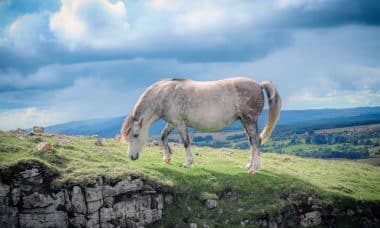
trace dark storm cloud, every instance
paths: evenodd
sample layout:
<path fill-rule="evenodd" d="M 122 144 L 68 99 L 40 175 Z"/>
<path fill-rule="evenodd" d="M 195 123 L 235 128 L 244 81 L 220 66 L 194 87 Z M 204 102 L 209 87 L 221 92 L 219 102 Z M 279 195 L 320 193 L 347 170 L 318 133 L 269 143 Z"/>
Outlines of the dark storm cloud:
<path fill-rule="evenodd" d="M 44 16 L 40 30 L 36 32 L 36 39 L 31 38 L 26 42 L 33 42 L 36 54 L 32 56 L 24 55 L 22 49 L 14 48 L 17 44 L 6 42 L 0 43 L 0 68 L 15 68 L 25 72 L 31 72 L 44 65 L 57 63 L 66 64 L 81 62 L 99 61 L 138 58 L 171 58 L 186 62 L 212 62 L 235 61 L 247 61 L 260 59 L 278 50 L 291 44 L 291 34 L 294 29 L 301 28 L 329 27 L 355 23 L 367 25 L 380 25 L 380 1 L 368 0 L 357 0 L 347 1 L 337 0 L 335 1 L 297 1 L 297 4 L 285 4 L 279 8 L 274 2 L 266 4 L 264 19 L 258 21 L 255 17 L 245 19 L 244 26 L 232 26 L 226 22 L 219 22 L 224 24 L 220 30 L 212 33 L 196 33 L 191 37 L 178 37 L 165 25 L 154 24 L 157 34 L 140 34 L 143 41 L 148 44 L 148 48 L 139 47 L 138 41 L 133 47 L 106 48 L 93 48 L 87 45 L 79 46 L 73 50 L 69 49 L 55 39 L 57 35 L 51 32 L 49 26 L 49 15 Z M 10 1 L 7 12 L 30 12 L 49 9 L 53 12 L 57 10 L 56 4 L 39 3 L 32 7 L 22 6 L 16 1 Z M 246 15 L 255 14 L 255 2 L 251 2 L 247 8 Z M 208 41 L 214 39 L 221 39 L 225 41 L 219 43 Z M 139 8 L 141 15 L 134 14 L 137 18 L 144 15 L 143 9 Z M 41 34 L 48 38 L 43 40 L 37 38 Z M 91 9 L 86 13 L 91 14 Z M 178 18 L 173 15 L 173 20 Z M 89 26 L 94 26 L 92 22 Z M 21 40 L 21 43 L 27 41 Z M 126 6 L 128 11 L 128 3 Z"/>
<path fill-rule="evenodd" d="M 380 25 L 380 1 L 376 0 L 335 0 L 331 1 L 308 1 L 303 4 L 302 3 L 293 5 L 290 5 L 279 12 L 281 13 L 278 17 L 273 17 L 273 23 L 281 26 L 299 28 L 307 28 L 339 26 L 349 24 L 359 24 L 372 26 L 376 26 Z"/>

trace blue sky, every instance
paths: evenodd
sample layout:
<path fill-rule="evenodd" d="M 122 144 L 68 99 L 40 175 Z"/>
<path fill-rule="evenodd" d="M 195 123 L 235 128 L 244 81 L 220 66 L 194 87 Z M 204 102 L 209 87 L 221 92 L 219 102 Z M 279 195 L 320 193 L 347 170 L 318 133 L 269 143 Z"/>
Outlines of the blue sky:
<path fill-rule="evenodd" d="M 271 80 L 278 88 L 282 96 L 285 109 L 338 108 L 380 105 L 380 2 L 376 0 L 277 0 L 253 1 L 223 0 L 219 1 L 145 0 L 128 1 L 114 0 L 64 0 L 60 1 L 30 0 L 0 0 L 0 129 L 26 128 L 36 124 L 47 125 L 74 120 L 116 116 L 127 114 L 143 90 L 152 83 L 161 79 L 173 77 L 185 77 L 197 80 L 213 80 L 236 76 L 246 76 L 258 81 Z"/>

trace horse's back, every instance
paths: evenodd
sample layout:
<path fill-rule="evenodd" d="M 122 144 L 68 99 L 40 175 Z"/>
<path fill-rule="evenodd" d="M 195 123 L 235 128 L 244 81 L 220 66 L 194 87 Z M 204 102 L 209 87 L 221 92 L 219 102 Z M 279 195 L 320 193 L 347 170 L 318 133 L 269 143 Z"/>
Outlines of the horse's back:
<path fill-rule="evenodd" d="M 231 78 L 222 80 L 201 82 L 184 79 L 177 79 L 165 80 L 159 90 L 165 93 L 160 95 L 164 97 L 165 117 L 170 118 L 177 119 L 181 118 L 187 121 L 190 126 L 198 129 L 207 131 L 212 130 L 219 130 L 229 125 L 235 121 L 240 117 L 242 111 L 244 112 L 255 111 L 250 107 L 261 93 L 257 93 L 260 88 L 259 84 L 253 80 L 245 78 Z"/>

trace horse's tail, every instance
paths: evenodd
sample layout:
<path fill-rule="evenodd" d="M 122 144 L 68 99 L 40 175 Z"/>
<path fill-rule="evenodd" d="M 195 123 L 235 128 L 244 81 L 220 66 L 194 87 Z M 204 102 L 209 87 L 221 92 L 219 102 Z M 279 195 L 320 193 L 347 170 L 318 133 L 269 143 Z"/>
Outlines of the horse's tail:
<path fill-rule="evenodd" d="M 279 118 L 281 109 L 281 98 L 278 92 L 271 82 L 267 81 L 265 81 L 260 83 L 261 88 L 264 89 L 267 95 L 269 104 L 269 109 L 267 121 L 265 126 L 263 130 L 260 134 L 260 144 L 262 144 L 268 139 L 272 132 Z"/>

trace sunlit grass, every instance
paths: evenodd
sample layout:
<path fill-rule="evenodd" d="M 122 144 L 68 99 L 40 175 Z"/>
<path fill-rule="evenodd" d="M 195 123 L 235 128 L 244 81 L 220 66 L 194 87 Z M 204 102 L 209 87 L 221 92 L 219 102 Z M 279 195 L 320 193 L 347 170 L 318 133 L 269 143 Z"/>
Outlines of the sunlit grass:
<path fill-rule="evenodd" d="M 380 202 L 380 169 L 369 165 L 343 160 L 327 160 L 315 159 L 269 153 L 262 154 L 263 169 L 255 175 L 248 174 L 245 166 L 248 160 L 248 151 L 244 150 L 224 149 L 217 149 L 205 147 L 192 147 L 192 151 L 196 161 L 195 166 L 187 170 L 181 167 L 185 158 L 185 152 L 181 145 L 171 143 L 174 153 L 171 164 L 165 166 L 162 162 L 162 149 L 158 146 L 146 146 L 137 161 L 129 160 L 127 154 L 127 145 L 119 143 L 116 139 L 105 139 L 103 147 L 94 145 L 95 138 L 89 137 L 77 137 L 63 136 L 67 142 L 67 146 L 61 147 L 57 146 L 59 136 L 29 136 L 23 139 L 0 132 L 0 168 L 3 178 L 11 173 L 5 171 L 20 163 L 32 160 L 38 160 L 56 173 L 60 173 L 53 182 L 54 187 L 58 187 L 64 184 L 79 184 L 84 185 L 93 181 L 98 176 L 102 176 L 111 181 L 120 179 L 129 175 L 136 175 L 144 178 L 147 184 L 156 185 L 165 191 L 170 191 L 180 193 L 201 199 L 206 195 L 217 196 L 228 189 L 234 193 L 227 199 L 220 199 L 220 208 L 225 209 L 224 216 L 231 216 L 238 223 L 240 219 L 255 214 L 276 212 L 280 205 L 288 203 L 281 199 L 281 194 L 294 193 L 301 195 L 316 195 L 320 203 L 328 203 L 337 198 L 365 202 L 373 201 Z M 56 151 L 52 154 L 42 154 L 37 152 L 36 148 L 39 138 L 52 144 Z M 175 209 L 168 209 L 168 219 L 179 213 L 187 213 L 183 207 Z M 199 202 L 192 201 L 188 198 L 183 198 L 193 207 L 205 210 Z M 206 212 L 207 216 L 203 220 L 219 218 L 217 212 Z M 241 208 L 245 209 L 237 212 Z"/>

